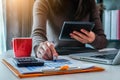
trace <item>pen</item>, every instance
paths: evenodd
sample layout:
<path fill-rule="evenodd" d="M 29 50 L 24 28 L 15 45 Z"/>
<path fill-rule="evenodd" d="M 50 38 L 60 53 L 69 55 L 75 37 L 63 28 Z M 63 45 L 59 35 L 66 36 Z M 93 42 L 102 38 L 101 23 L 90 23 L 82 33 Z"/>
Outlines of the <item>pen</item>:
<path fill-rule="evenodd" d="M 53 55 L 53 61 L 56 62 L 57 58 L 57 56 Z M 51 42 L 47 42 L 47 44 L 48 46 L 53 45 L 55 45 Z M 54 49 L 53 48 L 53 50 L 54 50 Z"/>
<path fill-rule="evenodd" d="M 53 56 L 53 61 L 56 62 L 57 60 L 57 56 Z"/>
<path fill-rule="evenodd" d="M 57 74 L 60 70 L 60 72 L 63 71 L 69 70 L 67 71 L 76 70 L 80 70 L 82 68 L 78 67 L 71 67 L 67 65 L 65 65 L 58 68 L 54 68 L 48 69 L 43 70 L 44 73 L 50 73 L 57 72 Z"/>

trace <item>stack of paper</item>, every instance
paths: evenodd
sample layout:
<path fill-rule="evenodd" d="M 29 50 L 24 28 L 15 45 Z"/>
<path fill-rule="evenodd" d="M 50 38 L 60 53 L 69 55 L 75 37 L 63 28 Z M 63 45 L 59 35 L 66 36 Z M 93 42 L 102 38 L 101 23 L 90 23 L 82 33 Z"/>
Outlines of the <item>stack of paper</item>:
<path fill-rule="evenodd" d="M 76 62 L 71 62 L 73 61 L 63 59 L 59 59 L 56 61 L 43 61 L 45 62 L 44 66 L 38 66 L 24 67 L 19 67 L 14 63 L 14 59 L 13 58 L 9 58 L 7 59 L 6 59 L 8 63 L 9 63 L 16 69 L 21 73 L 23 74 L 30 73 L 35 73 L 39 72 L 50 71 L 59 70 L 60 67 L 66 65 L 67 65 L 71 68 L 69 69 L 76 69 L 81 68 L 79 69 L 84 69 L 89 68 L 94 66 L 92 65 L 84 64 L 80 65 L 80 63 L 78 66 Z"/>
<path fill-rule="evenodd" d="M 19 67 L 14 63 L 13 58 L 9 58 L 7 59 L 3 59 L 2 61 L 15 75 L 21 78 L 30 77 L 44 76 L 55 75 L 69 74 L 78 73 L 89 72 L 93 72 L 104 71 L 104 69 L 100 67 L 94 66 L 96 65 L 88 64 L 84 64 L 73 60 L 61 59 L 61 58 L 56 61 L 45 61 L 44 66 L 40 66 L 24 67 Z M 69 68 L 65 70 L 61 70 L 60 68 L 66 65 L 70 67 Z"/>

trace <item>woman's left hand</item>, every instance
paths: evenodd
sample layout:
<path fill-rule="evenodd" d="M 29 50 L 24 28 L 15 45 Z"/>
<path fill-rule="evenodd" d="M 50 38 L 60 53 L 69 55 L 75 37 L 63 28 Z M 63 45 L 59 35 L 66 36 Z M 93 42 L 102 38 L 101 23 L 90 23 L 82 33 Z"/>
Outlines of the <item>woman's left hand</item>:
<path fill-rule="evenodd" d="M 80 32 L 76 31 L 74 31 L 71 33 L 70 34 L 71 38 L 73 38 L 78 41 L 80 41 L 80 42 L 85 44 L 88 43 L 92 43 L 95 39 L 95 33 L 91 31 L 90 32 L 85 30 L 86 29 L 81 29 Z"/>

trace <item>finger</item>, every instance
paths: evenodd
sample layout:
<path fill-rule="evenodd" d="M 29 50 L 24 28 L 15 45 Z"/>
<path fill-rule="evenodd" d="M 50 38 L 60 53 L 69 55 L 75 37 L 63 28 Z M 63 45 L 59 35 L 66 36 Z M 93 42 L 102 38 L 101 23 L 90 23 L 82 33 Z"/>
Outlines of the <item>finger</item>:
<path fill-rule="evenodd" d="M 38 50 L 37 55 L 38 57 L 44 59 L 45 59 L 49 58 L 47 54 L 46 56 L 46 53 L 42 46 L 44 45 L 40 46 L 39 45 L 37 52 Z M 43 58 L 43 56 L 44 56 L 44 57 Z"/>
<path fill-rule="evenodd" d="M 37 53 L 37 57 L 40 58 L 41 58 L 45 55 L 44 50 L 40 47 L 38 47 Z"/>
<path fill-rule="evenodd" d="M 50 43 L 50 49 L 52 53 L 52 58 L 54 56 L 58 57 L 58 53 L 56 51 L 53 43 Z"/>
<path fill-rule="evenodd" d="M 89 36 L 89 34 L 90 32 L 84 29 L 79 30 L 87 36 Z"/>
<path fill-rule="evenodd" d="M 42 47 L 44 51 L 44 54 L 49 58 L 51 58 L 52 57 L 51 52 L 49 47 L 48 47 L 46 42 L 45 41 L 43 45 L 42 46 Z"/>
<path fill-rule="evenodd" d="M 55 56 L 57 57 L 58 55 L 54 47 L 54 44 L 51 42 L 49 42 L 48 45 L 50 48 L 51 54 L 51 58 L 52 60 L 54 55 Z"/>
<path fill-rule="evenodd" d="M 84 39 L 80 36 L 77 35 L 73 33 L 71 34 L 70 34 L 72 38 L 73 38 L 78 41 L 82 43 L 87 43 L 85 39 Z"/>
<path fill-rule="evenodd" d="M 87 36 L 84 37 L 83 35 L 83 39 L 84 39 L 88 42 L 86 43 L 90 43 L 94 41 L 95 39 L 95 34 L 91 31 L 89 32 L 83 29 L 80 31 L 82 32 Z"/>
<path fill-rule="evenodd" d="M 38 50 L 37 53 L 37 58 L 41 58 L 42 60 L 42 56 L 40 52 Z"/>
<path fill-rule="evenodd" d="M 45 52 L 42 48 L 40 48 L 37 54 L 39 58 L 43 59 L 48 60 L 49 58 Z"/>
<path fill-rule="evenodd" d="M 85 34 L 75 31 L 72 33 L 79 37 L 83 39 L 83 40 L 87 40 L 89 37 Z"/>
<path fill-rule="evenodd" d="M 44 51 L 41 47 L 39 50 L 39 52 L 41 55 L 42 56 L 46 53 Z"/>
<path fill-rule="evenodd" d="M 50 58 L 49 58 L 45 55 L 41 57 L 43 58 L 41 59 L 50 60 Z"/>
<path fill-rule="evenodd" d="M 45 44 L 47 48 L 46 49 L 47 55 L 48 53 L 49 58 L 52 58 L 52 53 L 50 49 L 50 42 L 46 41 Z"/>

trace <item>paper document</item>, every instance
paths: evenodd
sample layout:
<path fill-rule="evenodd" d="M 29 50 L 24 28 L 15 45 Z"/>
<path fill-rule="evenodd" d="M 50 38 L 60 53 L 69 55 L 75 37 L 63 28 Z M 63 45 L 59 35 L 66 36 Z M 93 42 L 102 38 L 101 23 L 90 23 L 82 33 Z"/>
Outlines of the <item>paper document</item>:
<path fill-rule="evenodd" d="M 24 67 L 19 67 L 14 63 L 13 58 L 9 58 L 5 60 L 9 63 L 22 74 L 31 73 L 39 73 L 37 72 L 42 73 L 45 71 L 53 71 L 51 70 L 55 71 L 53 70 L 59 70 L 60 67 L 66 65 L 67 65 L 71 68 L 69 69 L 79 69 L 77 68 L 84 69 L 89 68 L 95 66 L 91 64 L 90 65 L 86 64 L 81 64 L 74 61 L 69 60 L 65 59 L 61 59 L 61 58 L 56 61 L 44 61 L 44 66 L 38 66 Z"/>

